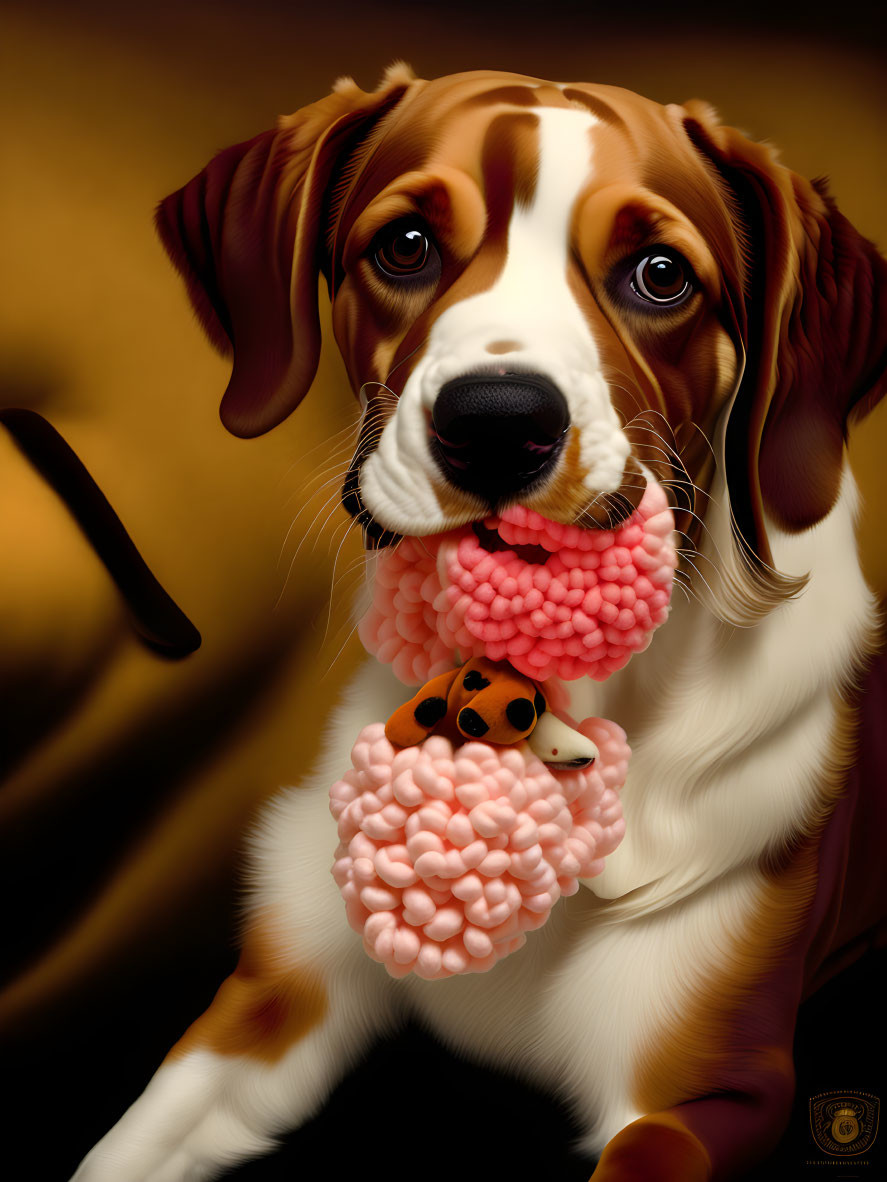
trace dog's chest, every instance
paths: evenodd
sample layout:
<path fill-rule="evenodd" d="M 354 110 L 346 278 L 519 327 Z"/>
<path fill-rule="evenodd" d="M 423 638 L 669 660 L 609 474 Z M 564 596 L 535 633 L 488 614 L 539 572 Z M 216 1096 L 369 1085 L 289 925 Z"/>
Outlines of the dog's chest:
<path fill-rule="evenodd" d="M 636 1099 L 637 1073 L 666 1028 L 682 1022 L 703 984 L 723 977 L 736 941 L 763 902 L 765 881 L 758 867 L 763 852 L 801 830 L 815 810 L 836 714 L 836 688 L 857 660 L 871 623 L 872 600 L 859 573 L 852 532 L 855 493 L 850 483 L 830 519 L 800 538 L 776 537 L 777 557 L 785 571 L 811 572 L 805 593 L 751 630 L 729 629 L 678 592 L 673 614 L 649 650 L 604 684 L 578 683 L 573 687 L 574 714 L 613 717 L 626 727 L 635 750 L 623 797 L 628 827 L 624 842 L 584 892 L 562 903 L 544 929 L 532 935 L 526 948 L 485 976 L 440 983 L 409 983 L 407 990 L 432 1025 L 451 1042 L 501 1064 L 517 1066 L 571 1097 L 593 1129 L 586 1147 L 595 1149 L 641 1111 Z"/>
<path fill-rule="evenodd" d="M 348 751 L 361 727 L 390 713 L 405 697 L 388 670 L 372 662 L 361 672 L 333 723 L 327 755 L 307 790 L 284 795 L 261 843 L 259 899 L 283 901 L 296 947 L 329 969 L 333 981 L 356 984 L 373 1011 L 398 1002 L 415 1011 L 450 1045 L 551 1086 L 579 1104 L 593 1150 L 637 1114 L 636 1073 L 664 1028 L 682 1019 L 701 982 L 715 980 L 729 959 L 734 940 L 762 900 L 763 879 L 756 866 L 768 846 L 800 830 L 817 802 L 823 757 L 835 719 L 834 690 L 862 649 L 872 616 L 871 598 L 859 573 L 852 533 L 855 494 L 850 481 L 840 502 L 822 525 L 795 538 L 776 537 L 775 557 L 785 571 L 811 571 L 805 593 L 752 629 L 729 629 L 678 591 L 672 615 L 648 649 L 605 683 L 572 683 L 574 714 L 611 717 L 625 727 L 634 751 L 624 794 L 627 835 L 603 872 L 575 896 L 561 901 L 544 928 L 530 934 L 527 945 L 488 972 L 429 982 L 412 977 L 395 983 L 367 957 L 350 927 L 329 870 L 336 836 L 325 793 L 348 764 Z M 709 546 L 728 545 L 716 517 L 709 522 Z"/>

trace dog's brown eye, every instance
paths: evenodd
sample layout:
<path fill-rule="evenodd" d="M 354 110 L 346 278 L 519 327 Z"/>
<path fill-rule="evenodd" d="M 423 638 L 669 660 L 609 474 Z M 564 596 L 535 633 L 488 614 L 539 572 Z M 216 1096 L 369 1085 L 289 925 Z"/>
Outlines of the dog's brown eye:
<path fill-rule="evenodd" d="M 385 233 L 378 241 L 375 253 L 376 264 L 389 276 L 396 277 L 415 274 L 423 270 L 427 262 L 432 248 L 429 239 L 422 230 L 414 227 L 396 227 Z"/>
<path fill-rule="evenodd" d="M 657 252 L 642 259 L 635 268 L 631 285 L 636 294 L 646 301 L 662 305 L 673 305 L 684 301 L 692 291 L 689 275 L 689 268 L 680 257 L 674 254 Z"/>

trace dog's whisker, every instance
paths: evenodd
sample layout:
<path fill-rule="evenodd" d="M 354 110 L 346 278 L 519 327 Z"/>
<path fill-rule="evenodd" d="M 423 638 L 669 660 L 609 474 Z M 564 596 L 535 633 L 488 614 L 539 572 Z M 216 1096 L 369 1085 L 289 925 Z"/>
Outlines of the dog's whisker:
<path fill-rule="evenodd" d="M 284 506 L 298 496 L 307 502 L 335 483 L 341 484 L 344 480 L 350 465 L 343 465 L 343 461 L 339 460 L 314 474 L 314 480 L 321 480 L 315 487 L 305 486 L 292 492 L 286 499 Z"/>
<path fill-rule="evenodd" d="M 316 470 L 311 479 L 288 495 L 286 503 L 290 502 L 296 495 L 308 500 L 337 479 L 343 482 L 352 465 L 352 455 L 350 451 L 346 455 L 335 460 L 321 469 Z"/>
<path fill-rule="evenodd" d="M 321 516 L 332 505 L 334 510 L 340 499 L 339 489 L 342 481 L 328 482 L 327 488 L 331 484 L 335 484 L 335 490 L 324 499 L 323 503 L 317 508 L 311 521 L 305 526 L 293 557 L 293 561 L 297 558 L 302 546 L 315 529 Z M 278 567 L 286 549 L 293 530 L 304 512 L 313 506 L 308 501 L 298 512 L 291 522 L 281 546 L 277 561 Z"/>
<path fill-rule="evenodd" d="M 325 649 L 331 644 L 335 646 L 344 630 L 345 636 L 334 655 L 329 662 L 325 670 L 321 675 L 321 680 L 327 677 L 333 670 L 352 639 L 357 632 L 361 621 L 361 616 L 353 616 L 341 625 L 335 638 L 329 642 L 325 641 Z M 363 562 L 354 564 L 348 568 L 348 575 L 356 574 Z"/>
<path fill-rule="evenodd" d="M 693 420 L 688 419 L 686 423 L 700 435 L 710 451 L 712 460 L 717 464 L 717 457 L 712 443 L 705 431 Z"/>
<path fill-rule="evenodd" d="M 302 536 L 288 565 L 282 587 L 274 606 L 275 611 L 279 606 L 285 594 L 296 563 L 305 543 L 313 535 L 314 539 L 311 548 L 311 553 L 316 550 L 319 538 L 324 533 L 325 527 L 336 511 L 339 504 L 335 503 L 320 527 L 316 529 L 320 515 L 326 506 L 322 507 L 309 527 Z M 336 530 L 328 540 L 330 551 L 335 543 Z M 349 528 L 355 524 L 354 519 L 346 518 L 346 523 Z M 331 497 L 325 504 L 329 505 L 335 499 Z"/>
<path fill-rule="evenodd" d="M 318 530 L 315 532 L 314 539 L 311 549 L 312 553 L 316 551 L 319 540 L 323 535 L 328 524 L 338 511 L 345 512 L 338 497 L 331 498 L 332 505 Z M 345 517 L 350 523 L 356 519 Z"/>
<path fill-rule="evenodd" d="M 316 496 L 331 487 L 341 488 L 352 465 L 352 458 L 350 453 L 346 462 L 338 461 L 330 464 L 313 475 L 312 480 L 319 476 L 327 476 L 321 483 L 312 489 L 310 480 L 300 489 L 294 491 L 287 499 L 286 504 L 297 495 L 304 497 L 305 504 L 298 512 L 287 534 L 287 539 L 292 529 L 294 524 Z M 376 432 L 371 432 L 367 437 L 368 442 L 372 444 L 376 441 Z M 318 512 L 322 513 L 333 498 L 328 498 Z M 332 471 L 332 476 L 326 475 Z"/>
<path fill-rule="evenodd" d="M 369 406 L 369 399 L 366 394 L 367 389 L 371 387 L 376 387 L 376 393 L 372 396 L 376 402 L 383 401 L 390 401 L 395 404 L 399 401 L 399 396 L 392 390 L 384 382 L 376 380 L 368 380 L 359 386 L 359 395 L 363 409 L 365 414 Z"/>
<path fill-rule="evenodd" d="M 385 380 L 389 381 L 394 373 L 403 365 L 408 361 L 414 357 L 417 352 L 424 347 L 424 342 L 420 342 L 416 347 L 407 354 L 389 370 Z"/>
<path fill-rule="evenodd" d="M 309 539 L 313 537 L 312 552 L 316 549 L 318 541 L 327 523 L 334 515 L 340 505 L 339 494 L 337 489 L 324 502 L 318 509 L 313 518 L 303 532 L 289 563 L 286 577 L 284 581 L 284 591 L 286 587 L 302 548 Z M 288 541 L 299 515 L 297 515 L 288 530 L 278 556 L 278 569 Z M 324 512 L 328 512 L 326 518 L 318 528 L 319 521 Z"/>
<path fill-rule="evenodd" d="M 341 436 L 357 436 L 361 421 L 359 417 L 357 420 L 349 424 L 304 452 L 300 451 L 298 456 L 287 468 L 281 476 L 278 483 L 283 484 L 288 478 L 290 474 L 296 467 L 322 448 L 326 450 L 329 456 L 349 446 L 349 438 L 340 439 Z"/>
<path fill-rule="evenodd" d="M 322 681 L 332 672 L 351 640 L 358 630 L 359 625 L 359 621 L 355 621 L 349 628 L 346 635 L 339 648 L 328 664 L 320 679 Z"/>
<path fill-rule="evenodd" d="M 338 547 L 333 563 L 326 623 L 322 643 L 326 644 L 332 619 L 333 605 L 337 590 L 337 565 L 343 549 L 350 536 L 358 525 L 357 519 L 350 519 Z"/>
<path fill-rule="evenodd" d="M 635 390 L 633 381 L 630 376 L 607 366 L 602 366 L 602 375 L 607 384 L 616 390 L 620 390 L 626 394 L 639 408 L 643 408 L 643 398 L 639 390 Z M 613 374 L 617 377 L 623 378 L 630 384 L 628 385 L 615 381 L 613 376 L 608 375 Z"/>

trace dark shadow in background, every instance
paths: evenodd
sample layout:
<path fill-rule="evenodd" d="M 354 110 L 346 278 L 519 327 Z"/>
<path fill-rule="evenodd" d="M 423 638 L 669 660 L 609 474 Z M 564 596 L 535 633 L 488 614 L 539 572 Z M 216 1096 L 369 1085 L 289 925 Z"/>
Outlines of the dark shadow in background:
<path fill-rule="evenodd" d="M 370 12 L 378 30 L 388 29 L 394 53 L 402 31 L 418 11 L 436 13 L 448 29 L 484 24 L 493 34 L 497 29 L 508 35 L 519 25 L 528 31 L 535 27 L 541 39 L 549 43 L 560 38 L 567 44 L 581 32 L 583 36 L 623 34 L 628 42 L 633 36 L 647 39 L 656 34 L 719 34 L 732 31 L 758 35 L 762 43 L 772 36 L 785 35 L 800 42 L 820 41 L 829 46 L 841 45 L 876 53 L 879 46 L 887 46 L 887 17 L 884 6 L 872 0 L 856 0 L 838 5 L 818 5 L 795 0 L 743 0 L 733 3 L 712 3 L 708 0 L 685 0 L 679 5 L 664 3 L 660 0 L 633 0 L 623 4 L 593 0 L 379 0 L 371 7 L 357 0 L 339 0 L 336 7 L 345 15 L 351 12 L 365 20 Z M 269 13 L 292 14 L 295 8 L 303 16 L 306 32 L 311 30 L 313 5 L 285 0 L 257 0 L 249 7 Z M 245 9 L 244 0 L 221 0 L 221 6 L 233 12 Z M 109 5 L 110 10 L 119 10 L 119 5 Z"/>

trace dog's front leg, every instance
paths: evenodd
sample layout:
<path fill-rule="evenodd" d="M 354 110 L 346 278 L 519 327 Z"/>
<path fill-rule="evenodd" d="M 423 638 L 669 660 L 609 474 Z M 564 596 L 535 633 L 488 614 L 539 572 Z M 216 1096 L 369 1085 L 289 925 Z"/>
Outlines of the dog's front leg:
<path fill-rule="evenodd" d="M 795 1082 L 791 1051 L 791 1025 L 775 1044 L 751 1038 L 740 1061 L 708 1079 L 708 1095 L 700 1089 L 701 1095 L 641 1117 L 626 1126 L 605 1146 L 591 1182 L 720 1182 L 740 1176 L 759 1161 L 775 1146 L 789 1118 Z M 773 1015 L 764 1014 L 764 1022 Z"/>
<path fill-rule="evenodd" d="M 705 1146 L 681 1119 L 680 1109 L 644 1116 L 631 1124 L 607 1144 L 592 1177 L 593 1182 L 708 1182 L 712 1177 L 710 1156 Z"/>
<path fill-rule="evenodd" d="M 739 1177 L 773 1150 L 789 1119 L 795 1086 L 792 1045 L 801 973 L 780 975 L 778 966 L 734 995 L 723 979 L 712 991 L 694 1016 L 692 1000 L 684 999 L 681 1010 L 658 1028 L 646 1044 L 645 1056 L 656 1071 L 639 1072 L 634 1106 L 643 1114 L 612 1134 L 601 1153 L 592 1182 L 720 1182 Z"/>
<path fill-rule="evenodd" d="M 592 1182 L 713 1182 L 740 1177 L 745 1169 L 757 1163 L 776 1143 L 788 1118 L 794 1086 L 790 1055 L 786 1055 L 784 1069 L 759 1079 L 745 1091 L 691 1101 L 671 1109 L 645 1116 L 631 1123 L 607 1144 L 592 1177 Z"/>
<path fill-rule="evenodd" d="M 298 1126 L 318 1109 L 378 1025 L 385 1000 L 373 997 L 372 1006 L 355 1004 L 354 994 L 337 989 L 328 972 L 283 958 L 281 946 L 265 928 L 255 927 L 247 938 L 237 969 L 222 985 L 209 1009 L 192 1025 L 163 1062 L 143 1094 L 86 1157 L 74 1177 L 79 1182 L 193 1182 L 216 1177 L 226 1166 L 268 1152 L 280 1134 Z M 366 989 L 355 992 L 366 1000 Z"/>
<path fill-rule="evenodd" d="M 844 864 L 834 851 L 844 848 L 853 805 L 848 797 L 835 812 L 822 835 L 797 846 L 780 869 L 748 874 L 751 907 L 747 921 L 727 936 L 719 972 L 697 980 L 647 1041 L 643 1064 L 636 1075 L 636 1106 L 644 1115 L 623 1127 L 604 1147 L 592 1182 L 727 1182 L 759 1163 L 775 1147 L 789 1119 L 796 1084 L 792 1050 L 797 1014 L 809 965 L 822 955 L 822 939 L 832 931 Z M 716 905 L 713 913 L 726 918 L 728 911 Z M 679 963 L 690 963 L 686 950 Z"/>
<path fill-rule="evenodd" d="M 377 1033 L 394 1023 L 395 995 L 386 971 L 366 955 L 359 936 L 350 928 L 331 867 L 338 837 L 329 806 L 329 787 L 348 765 L 348 752 L 361 727 L 401 702 L 403 690 L 388 676 L 380 683 L 378 666 L 371 662 L 355 679 L 344 704 L 333 716 L 324 758 L 302 786 L 284 790 L 271 800 L 251 842 L 251 913 L 237 970 L 223 983 L 212 1004 L 171 1051 L 141 1096 L 87 1156 L 75 1175 L 76 1182 L 200 1182 L 217 1176 L 227 1165 L 268 1152 L 282 1133 L 297 1128 L 317 1111 Z"/>

